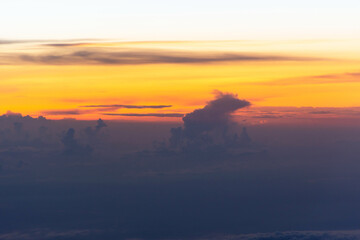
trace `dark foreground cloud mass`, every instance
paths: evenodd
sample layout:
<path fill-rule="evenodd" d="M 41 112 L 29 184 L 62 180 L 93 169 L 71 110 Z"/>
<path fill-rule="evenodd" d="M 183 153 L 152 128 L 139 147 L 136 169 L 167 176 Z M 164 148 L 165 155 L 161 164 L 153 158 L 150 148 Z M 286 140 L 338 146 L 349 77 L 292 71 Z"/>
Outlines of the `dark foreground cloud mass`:
<path fill-rule="evenodd" d="M 239 99 L 235 94 L 219 93 L 203 107 L 185 115 L 182 122 L 136 122 L 104 121 L 49 120 L 43 117 L 34 118 L 11 112 L 0 117 L 0 239 L 11 240 L 19 239 L 38 240 L 159 239 L 300 240 L 359 240 L 359 231 L 349 231 L 359 228 L 360 216 L 360 161 L 360 125 L 358 119 L 353 119 L 359 109 L 269 108 L 248 108 L 250 102 Z M 292 114 L 304 113 L 309 119 L 289 119 L 285 122 L 260 123 L 244 122 L 241 114 L 251 111 L 256 114 L 276 115 L 280 112 Z M 325 124 L 322 115 L 327 118 L 332 114 L 325 111 L 349 113 L 350 121 L 346 118 Z"/>

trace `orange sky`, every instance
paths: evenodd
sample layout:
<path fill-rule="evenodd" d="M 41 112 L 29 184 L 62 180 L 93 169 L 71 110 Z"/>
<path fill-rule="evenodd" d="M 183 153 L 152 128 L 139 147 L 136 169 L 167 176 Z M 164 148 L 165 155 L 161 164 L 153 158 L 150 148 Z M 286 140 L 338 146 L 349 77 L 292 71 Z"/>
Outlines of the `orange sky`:
<path fill-rule="evenodd" d="M 241 98 L 249 100 L 255 107 L 272 106 L 316 107 L 353 107 L 360 106 L 360 47 L 355 40 L 342 40 L 256 41 L 242 41 L 162 42 L 120 42 L 116 41 L 96 42 L 39 42 L 4 44 L 0 45 L 0 94 L 0 112 L 4 113 L 9 110 L 32 116 L 44 115 L 48 118 L 57 119 L 67 117 L 82 119 L 93 119 L 101 117 L 107 119 L 160 119 L 155 117 L 108 116 L 103 113 L 120 114 L 183 114 L 201 106 L 211 99 L 213 90 L 236 93 Z M 86 105 L 173 105 L 165 108 L 131 108 L 103 109 L 82 107 Z"/>

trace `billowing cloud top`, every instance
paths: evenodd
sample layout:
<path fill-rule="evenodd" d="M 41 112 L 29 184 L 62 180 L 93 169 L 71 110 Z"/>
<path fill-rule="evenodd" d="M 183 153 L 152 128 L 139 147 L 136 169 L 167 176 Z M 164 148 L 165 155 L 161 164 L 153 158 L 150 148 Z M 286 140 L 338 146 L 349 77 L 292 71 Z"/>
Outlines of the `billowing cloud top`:
<path fill-rule="evenodd" d="M 184 130 L 186 135 L 190 137 L 198 134 L 204 131 L 207 131 L 221 127 L 221 128 L 225 127 L 228 123 L 230 119 L 232 113 L 239 109 L 250 106 L 249 102 L 245 100 L 240 100 L 236 95 L 228 93 L 216 92 L 217 95 L 215 100 L 210 101 L 204 108 L 196 110 L 188 114 L 183 118 L 184 124 Z"/>

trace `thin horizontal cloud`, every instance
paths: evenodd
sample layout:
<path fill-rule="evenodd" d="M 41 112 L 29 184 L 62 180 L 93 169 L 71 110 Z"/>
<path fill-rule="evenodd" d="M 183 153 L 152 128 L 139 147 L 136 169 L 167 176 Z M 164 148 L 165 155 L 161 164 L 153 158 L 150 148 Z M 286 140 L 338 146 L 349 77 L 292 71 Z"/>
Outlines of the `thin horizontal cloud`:
<path fill-rule="evenodd" d="M 0 40 L 0 45 L 10 44 L 23 43 L 26 41 L 14 40 Z"/>
<path fill-rule="evenodd" d="M 307 76 L 295 78 L 287 79 L 281 79 L 268 82 L 256 83 L 249 83 L 252 84 L 260 85 L 281 86 L 292 85 L 313 84 L 330 84 L 349 83 L 353 83 L 360 82 L 360 72 L 352 72 L 354 73 L 349 73 L 331 74 L 325 75 Z"/>
<path fill-rule="evenodd" d="M 312 114 L 331 114 L 334 112 L 328 111 L 315 111 L 311 112 L 308 113 Z"/>
<path fill-rule="evenodd" d="M 360 117 L 360 107 L 253 107 L 251 111 L 247 111 L 245 110 L 237 113 L 236 116 L 240 119 L 284 119 L 293 118 L 291 119 L 320 118 L 328 119 L 331 118 L 356 118 L 356 119 Z"/>
<path fill-rule="evenodd" d="M 171 105 L 129 105 L 117 104 L 113 104 L 111 105 L 87 105 L 81 106 L 79 107 L 86 108 L 106 108 L 117 109 L 121 108 L 132 109 L 156 109 L 169 108 L 173 106 Z"/>
<path fill-rule="evenodd" d="M 48 39 L 50 40 L 40 39 L 19 39 L 21 40 L 15 39 L 0 39 L 0 45 L 13 44 L 31 44 L 29 43 L 36 44 L 40 44 L 43 46 L 52 46 L 53 43 L 55 48 L 57 43 L 59 46 L 63 45 L 72 44 L 75 42 L 76 45 L 78 43 L 76 42 L 81 42 L 82 44 L 91 43 L 96 43 L 100 41 L 105 41 L 102 39 L 72 39 L 56 40 Z"/>
<path fill-rule="evenodd" d="M 180 113 L 148 113 L 144 114 L 132 113 L 123 113 L 125 114 L 117 113 L 105 113 L 102 115 L 115 116 L 123 116 L 140 117 L 170 117 L 179 118 L 184 116 L 184 114 Z"/>
<path fill-rule="evenodd" d="M 89 111 L 85 111 L 77 109 L 69 109 L 67 110 L 46 110 L 41 112 L 42 114 L 49 115 L 80 115 L 85 113 L 89 113 Z"/>
<path fill-rule="evenodd" d="M 201 240 L 205 239 L 212 240 L 218 239 L 239 240 L 279 240 L 283 239 L 310 240 L 310 239 L 315 240 L 355 240 L 360 239 L 360 230 L 354 230 L 334 231 L 326 230 L 324 231 L 292 231 L 261 233 L 257 233 L 234 235 L 217 235 L 195 238 L 192 240 Z"/>
<path fill-rule="evenodd" d="M 95 64 L 108 65 L 129 65 L 152 64 L 197 64 L 206 63 L 229 62 L 249 62 L 272 61 L 310 61 L 325 60 L 316 58 L 289 56 L 282 56 L 262 54 L 257 54 L 234 52 L 202 52 L 180 51 L 150 50 L 141 50 L 127 49 L 123 51 L 107 51 L 98 49 L 98 50 L 69 51 L 67 54 L 56 52 L 45 54 L 25 54 L 11 53 L 2 55 L 2 64 L 37 64 L 60 65 L 91 65 Z M 71 45 L 57 44 L 57 46 L 69 46 Z"/>
<path fill-rule="evenodd" d="M 346 75 L 358 77 L 360 77 L 360 72 L 355 72 L 351 73 L 346 73 Z"/>
<path fill-rule="evenodd" d="M 54 47 L 78 47 L 86 45 L 88 43 L 51 43 L 49 44 L 43 44 L 43 46 Z"/>
<path fill-rule="evenodd" d="M 79 115 L 93 113 L 101 113 L 101 114 L 105 111 L 114 111 L 121 108 L 132 109 L 158 109 L 169 108 L 173 106 L 171 105 L 121 105 L 115 104 L 113 105 L 91 105 L 79 106 L 83 109 L 71 109 L 49 110 L 45 110 L 41 112 L 41 114 L 48 115 Z M 141 115 L 140 113 L 139 116 Z"/>

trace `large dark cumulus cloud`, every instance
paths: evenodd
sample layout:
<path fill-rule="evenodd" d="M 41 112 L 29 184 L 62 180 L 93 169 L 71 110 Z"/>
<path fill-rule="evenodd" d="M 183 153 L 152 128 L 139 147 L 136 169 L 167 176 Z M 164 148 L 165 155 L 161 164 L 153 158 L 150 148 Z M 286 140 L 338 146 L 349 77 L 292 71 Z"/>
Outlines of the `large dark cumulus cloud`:
<path fill-rule="evenodd" d="M 208 103 L 203 108 L 194 110 L 193 112 L 186 114 L 183 118 L 183 127 L 173 128 L 171 130 L 171 136 L 169 140 L 169 149 L 177 151 L 194 152 L 207 152 L 217 150 L 221 152 L 227 152 L 231 149 L 238 149 L 247 146 L 251 141 L 251 140 L 247 133 L 246 128 L 243 128 L 242 133 L 238 135 L 238 125 L 232 118 L 233 113 L 238 110 L 250 106 L 250 102 L 238 98 L 237 95 L 229 93 L 223 93 L 218 91 L 215 92 L 216 98 Z"/>
<path fill-rule="evenodd" d="M 231 114 L 237 110 L 251 105 L 248 101 L 238 99 L 236 95 L 231 94 L 227 93 L 217 92 L 216 99 L 209 102 L 204 108 L 196 110 L 188 114 L 183 118 L 184 124 L 184 133 L 187 137 L 191 138 L 195 138 L 202 134 L 216 129 L 220 129 L 225 130 L 228 126 L 231 120 Z"/>

